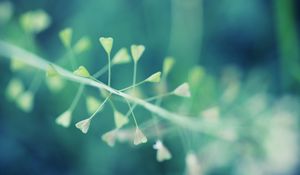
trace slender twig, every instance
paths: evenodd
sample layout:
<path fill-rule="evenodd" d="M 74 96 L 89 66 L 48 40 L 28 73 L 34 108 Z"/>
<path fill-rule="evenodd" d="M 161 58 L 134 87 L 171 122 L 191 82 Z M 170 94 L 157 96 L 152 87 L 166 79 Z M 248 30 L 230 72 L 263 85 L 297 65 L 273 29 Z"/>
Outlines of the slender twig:
<path fill-rule="evenodd" d="M 107 101 L 107 99 L 108 101 L 111 96 L 111 93 L 110 95 L 106 97 L 104 101 L 100 104 L 96 111 L 89 117 L 91 119 L 101 110 Z"/>
<path fill-rule="evenodd" d="M 32 93 L 36 93 L 36 92 L 38 89 L 42 81 L 42 77 L 39 73 L 38 75 L 39 72 L 35 72 L 35 75 L 28 89 L 28 91 L 31 91 Z"/>
<path fill-rule="evenodd" d="M 77 65 L 73 51 L 74 50 L 70 47 L 67 48 L 67 52 L 69 55 L 68 56 L 72 69 L 75 70 L 76 69 L 76 65 Z"/>
<path fill-rule="evenodd" d="M 95 73 L 94 72 L 93 77 L 98 78 L 102 75 L 108 70 L 109 66 L 107 65 L 105 65 L 105 66 Z"/>
<path fill-rule="evenodd" d="M 84 89 L 84 84 L 80 84 L 80 85 L 76 93 L 74 100 L 73 100 L 71 105 L 70 106 L 70 110 L 73 111 L 78 103 Z"/>
<path fill-rule="evenodd" d="M 145 80 L 144 80 L 140 82 L 130 86 L 122 89 L 118 91 L 120 91 L 123 92 L 129 89 L 134 88 L 146 82 Z"/>
<path fill-rule="evenodd" d="M 111 86 L 111 57 L 109 52 L 107 56 L 108 60 L 108 86 Z"/>
<path fill-rule="evenodd" d="M 132 87 L 135 87 L 136 81 L 137 65 L 137 62 L 134 61 L 134 67 L 133 76 L 133 80 Z"/>
<path fill-rule="evenodd" d="M 155 130 L 157 134 L 158 139 L 162 139 L 161 136 L 162 136 L 160 132 L 160 130 L 158 126 L 158 120 L 157 115 L 156 115 L 152 113 L 153 122 L 155 129 Z M 162 99 L 164 96 L 165 95 L 172 95 L 173 93 L 174 92 L 171 92 L 164 94 L 157 97 L 155 103 L 155 105 L 160 106 L 161 106 L 162 100 Z M 163 74 L 161 82 L 160 83 L 162 84 L 159 84 L 160 86 L 165 85 L 166 79 L 166 74 Z"/>
<path fill-rule="evenodd" d="M 206 132 L 202 129 L 200 120 L 197 120 L 196 117 L 193 117 L 181 115 L 170 112 L 158 106 L 152 104 L 144 100 L 127 94 L 119 91 L 101 82 L 101 81 L 97 82 L 89 78 L 86 78 L 74 75 L 73 73 L 34 54 L 26 51 L 20 48 L 6 42 L 0 41 L 0 55 L 12 59 L 16 59 L 25 63 L 26 64 L 41 70 L 46 71 L 50 63 L 62 77 L 69 80 L 94 87 L 100 89 L 104 89 L 110 93 L 121 97 L 128 100 L 131 103 L 139 105 L 153 113 L 156 114 L 162 118 L 174 123 L 179 126 L 196 130 L 203 132 Z"/>
<path fill-rule="evenodd" d="M 138 128 L 138 124 L 134 113 L 133 110 L 132 106 L 131 105 L 128 101 L 127 99 L 124 100 L 127 102 L 130 112 L 132 115 L 136 128 Z"/>

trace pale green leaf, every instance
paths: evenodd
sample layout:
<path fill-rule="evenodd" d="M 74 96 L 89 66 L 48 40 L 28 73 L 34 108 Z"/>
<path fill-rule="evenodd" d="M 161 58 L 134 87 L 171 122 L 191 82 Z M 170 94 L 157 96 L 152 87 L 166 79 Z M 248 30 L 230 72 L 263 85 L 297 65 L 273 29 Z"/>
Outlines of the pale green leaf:
<path fill-rule="evenodd" d="M 50 26 L 51 22 L 51 18 L 50 17 L 45 11 L 41 10 L 33 10 L 35 11 L 31 11 L 24 13 L 25 14 L 21 15 L 20 20 L 21 25 L 25 31 L 32 33 L 38 33 L 46 29 Z"/>
<path fill-rule="evenodd" d="M 155 73 L 150 76 L 145 80 L 146 82 L 159 83 L 161 78 L 161 72 L 157 72 Z"/>
<path fill-rule="evenodd" d="M 172 57 L 167 57 L 164 59 L 163 66 L 163 73 L 165 76 L 168 75 L 173 66 L 175 62 L 174 58 Z"/>
<path fill-rule="evenodd" d="M 178 95 L 176 96 L 187 97 L 191 97 L 191 93 L 190 92 L 188 83 L 184 83 L 182 84 L 176 88 L 173 92 L 173 94 Z"/>
<path fill-rule="evenodd" d="M 115 64 L 123 64 L 127 63 L 131 61 L 130 57 L 126 48 L 121 48 L 115 55 L 112 60 L 112 63 Z"/>
<path fill-rule="evenodd" d="M 66 111 L 57 117 L 55 121 L 56 123 L 57 124 L 64 127 L 69 127 L 71 122 L 72 115 L 72 111 L 68 110 Z"/>
<path fill-rule="evenodd" d="M 80 129 L 85 135 L 88 131 L 90 126 L 91 120 L 91 118 L 86 118 L 88 119 L 85 119 L 81 121 L 80 121 L 75 124 L 76 128 Z"/>
<path fill-rule="evenodd" d="M 47 86 L 50 90 L 51 91 L 54 93 L 56 93 L 60 91 L 64 88 L 65 84 L 65 81 L 59 76 L 56 76 L 52 77 L 48 77 L 46 80 L 46 84 Z"/>
<path fill-rule="evenodd" d="M 28 91 L 23 93 L 17 98 L 17 99 L 16 103 L 19 108 L 25 112 L 30 112 L 32 110 L 33 106 L 33 102 L 34 94 L 32 92 Z"/>
<path fill-rule="evenodd" d="M 100 43 L 108 55 L 109 53 L 110 55 L 113 45 L 113 38 L 109 37 L 100 37 L 99 40 Z"/>
<path fill-rule="evenodd" d="M 87 96 L 86 101 L 86 105 L 88 113 L 91 115 L 96 111 L 101 104 L 101 101 L 96 98 L 92 96 Z"/>
<path fill-rule="evenodd" d="M 209 123 L 218 123 L 220 119 L 220 110 L 218 106 L 214 106 L 214 107 L 209 108 L 201 112 L 201 114 L 204 120 L 208 122 Z"/>
<path fill-rule="evenodd" d="M 91 42 L 89 38 L 87 37 L 83 37 L 78 40 L 74 47 L 74 49 L 73 47 L 75 53 L 78 54 L 82 53 L 88 50 L 91 46 Z"/>
<path fill-rule="evenodd" d="M 196 66 L 194 67 L 189 71 L 188 78 L 189 81 L 188 81 L 192 88 L 195 87 L 199 86 L 199 85 L 204 78 L 205 76 L 205 69 L 201 66 Z"/>
<path fill-rule="evenodd" d="M 5 91 L 6 97 L 10 100 L 14 100 L 23 93 L 24 89 L 24 88 L 23 84 L 21 80 L 17 78 L 12 78 L 14 79 L 11 79 L 6 89 L 6 93 Z"/>
<path fill-rule="evenodd" d="M 116 128 L 120 128 L 127 124 L 129 121 L 128 117 L 125 116 L 121 113 L 117 111 L 114 111 L 114 119 L 116 127 Z"/>
<path fill-rule="evenodd" d="M 189 152 L 186 154 L 185 161 L 186 167 L 186 171 L 188 175 L 200 175 L 204 173 L 202 173 L 203 169 L 203 168 L 197 156 L 198 155 L 193 152 Z"/>
<path fill-rule="evenodd" d="M 147 141 L 147 138 L 141 130 L 137 127 L 135 132 L 134 141 L 134 145 L 138 145 L 144 143 L 148 142 Z"/>
<path fill-rule="evenodd" d="M 71 28 L 67 28 L 63 29 L 63 30 L 59 32 L 59 37 L 64 46 L 64 47 L 68 48 L 72 47 L 71 46 L 73 31 Z"/>
<path fill-rule="evenodd" d="M 156 157 L 158 162 L 161 162 L 166 160 L 170 160 L 172 157 L 172 156 L 170 152 L 163 144 L 160 140 L 158 140 L 153 147 L 153 148 L 157 150 L 157 152 Z"/>
<path fill-rule="evenodd" d="M 59 75 L 57 71 L 56 70 L 53 65 L 49 64 L 47 68 L 46 75 L 47 77 L 51 77 L 58 76 Z"/>
<path fill-rule="evenodd" d="M 25 65 L 22 61 L 20 61 L 17 59 L 12 58 L 10 65 L 10 69 L 15 72 L 16 71 L 18 71 L 24 69 L 26 67 L 26 63 Z"/>
<path fill-rule="evenodd" d="M 145 46 L 141 45 L 131 45 L 131 54 L 133 59 L 136 64 L 142 55 L 145 49 Z"/>
<path fill-rule="evenodd" d="M 100 95 L 104 98 L 108 98 L 106 97 L 110 96 L 110 92 L 104 89 L 100 89 Z"/>
<path fill-rule="evenodd" d="M 90 76 L 90 74 L 87 69 L 83 66 L 79 66 L 79 68 L 73 72 L 75 75 L 87 78 L 91 77 Z"/>
<path fill-rule="evenodd" d="M 143 92 L 141 88 L 137 86 L 137 87 L 134 88 L 130 88 L 130 89 L 126 91 L 126 93 L 134 97 L 141 98 L 145 98 L 145 94 L 144 96 Z"/>
<path fill-rule="evenodd" d="M 112 131 L 106 132 L 106 133 L 101 136 L 103 137 L 101 137 L 103 141 L 107 143 L 110 147 L 113 147 L 115 144 L 117 132 L 116 128 L 115 130 L 110 130 Z"/>

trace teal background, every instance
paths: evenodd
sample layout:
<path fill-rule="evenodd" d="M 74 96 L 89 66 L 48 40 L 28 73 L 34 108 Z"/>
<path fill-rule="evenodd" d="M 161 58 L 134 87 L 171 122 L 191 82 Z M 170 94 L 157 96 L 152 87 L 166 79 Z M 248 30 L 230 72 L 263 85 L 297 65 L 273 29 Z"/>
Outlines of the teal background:
<path fill-rule="evenodd" d="M 85 65 L 93 74 L 106 64 L 106 56 L 97 39 L 102 36 L 110 36 L 114 38 L 113 54 L 121 47 L 129 48 L 131 44 L 142 44 L 147 47 L 139 63 L 137 78 L 139 82 L 153 73 L 161 70 L 164 58 L 169 55 L 175 57 L 176 63 L 168 78 L 167 89 L 172 90 L 183 82 L 189 81 L 193 97 L 189 99 L 170 97 L 163 102 L 162 107 L 179 114 L 189 114 L 202 120 L 201 115 L 204 110 L 215 106 L 219 106 L 222 125 L 221 131 L 226 128 L 233 128 L 238 136 L 237 140 L 229 142 L 205 133 L 181 128 L 166 121 L 158 121 L 163 127 L 170 130 L 164 136 L 165 143 L 172 153 L 173 159 L 162 163 L 156 162 L 155 151 L 152 146 L 155 142 L 156 136 L 150 136 L 147 144 L 135 147 L 130 143 L 121 143 L 110 149 L 101 139 L 101 135 L 114 127 L 111 107 L 107 105 L 103 112 L 97 115 L 91 125 L 90 131 L 85 135 L 75 128 L 74 123 L 88 117 L 83 96 L 75 111 L 71 127 L 67 129 L 55 124 L 55 118 L 69 107 L 79 85 L 68 81 L 63 90 L 53 94 L 47 87 L 44 80 L 35 95 L 33 112 L 23 113 L 13 102 L 9 102 L 5 97 L 6 86 L 11 78 L 20 77 L 28 89 L 34 76 L 45 75 L 31 68 L 24 71 L 14 72 L 9 68 L 10 63 L 9 59 L 0 59 L 0 174 L 132 174 L 184 174 L 187 169 L 185 158 L 188 152 L 195 152 L 198 156 L 204 174 L 214 175 L 225 174 L 300 174 L 298 157 L 295 161 L 292 155 L 299 155 L 299 96 L 300 90 L 299 1 L 295 0 L 253 1 L 231 0 L 159 0 L 71 0 L 67 1 L 33 0 L 11 0 L 13 7 L 13 15 L 6 23 L 0 24 L 0 39 L 19 46 L 53 62 L 60 60 L 66 52 L 58 37 L 58 33 L 67 26 L 74 29 L 74 41 L 85 35 L 91 39 L 92 45 L 89 51 L 75 57 L 79 65 Z M 53 19 L 49 28 L 34 36 L 28 36 L 19 24 L 19 17 L 25 12 L 42 8 Z M 133 64 L 129 64 L 112 68 L 112 85 L 116 88 L 122 88 L 131 84 Z M 287 163 L 278 168 L 277 159 L 273 157 L 272 147 L 266 147 L 268 139 L 275 137 L 274 147 L 282 142 L 287 144 L 273 152 L 290 155 L 282 159 Z M 227 88 L 239 84 L 239 94 L 230 102 L 224 101 L 223 96 Z M 151 114 L 139 107 L 135 112 L 140 123 L 149 122 Z M 150 96 L 155 94 L 154 86 L 150 85 L 143 85 L 144 94 Z M 87 87 L 84 94 L 99 96 L 95 89 Z M 198 65 L 204 74 L 196 75 L 191 72 Z M 145 135 L 153 133 L 153 127 L 145 128 Z M 106 76 L 102 76 L 100 80 L 106 83 Z M 126 113 L 126 108 L 120 104 L 122 110 Z M 204 130 L 211 127 L 204 124 Z M 128 128 L 134 126 L 132 120 Z M 72 69 L 67 64 L 66 69 Z"/>

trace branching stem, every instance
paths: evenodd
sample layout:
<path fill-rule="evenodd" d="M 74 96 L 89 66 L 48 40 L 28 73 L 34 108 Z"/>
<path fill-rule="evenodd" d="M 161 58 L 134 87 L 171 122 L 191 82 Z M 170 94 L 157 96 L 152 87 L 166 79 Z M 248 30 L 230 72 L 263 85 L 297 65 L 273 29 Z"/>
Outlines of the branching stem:
<path fill-rule="evenodd" d="M 108 60 L 108 86 L 111 86 L 111 59 L 110 56 L 111 58 L 110 54 L 110 52 L 107 56 Z"/>
<path fill-rule="evenodd" d="M 147 110 L 159 116 L 163 119 L 167 120 L 181 127 L 199 131 L 203 133 L 207 133 L 206 128 L 202 123 L 197 117 L 186 116 L 170 112 L 160 107 L 150 103 L 144 100 L 127 94 L 119 91 L 105 84 L 100 81 L 95 81 L 89 78 L 86 78 L 74 75 L 73 73 L 67 70 L 32 53 L 26 51 L 20 48 L 6 42 L 0 41 L 0 55 L 6 57 L 10 59 L 16 59 L 19 61 L 23 62 L 28 65 L 44 71 L 46 71 L 50 63 L 62 77 L 71 81 L 101 89 L 108 91 L 111 95 L 115 95 L 121 97 L 125 99 L 129 102 L 141 106 Z M 213 134 L 209 132 L 208 134 Z"/>
<path fill-rule="evenodd" d="M 73 111 L 78 103 L 84 89 L 84 84 L 80 84 L 79 88 L 78 89 L 74 99 L 71 105 L 70 106 L 70 110 Z"/>
<path fill-rule="evenodd" d="M 133 76 L 133 80 L 132 87 L 135 87 L 136 81 L 137 65 L 137 62 L 134 61 L 134 67 Z"/>
<path fill-rule="evenodd" d="M 132 115 L 136 128 L 138 128 L 138 126 L 136 118 L 133 111 L 133 108 L 127 99 L 124 100 L 127 102 L 130 112 Z"/>
<path fill-rule="evenodd" d="M 107 99 L 108 101 L 111 96 L 111 93 L 110 95 L 105 98 L 105 99 L 100 105 L 97 109 L 90 117 L 91 120 L 103 107 L 107 101 Z"/>

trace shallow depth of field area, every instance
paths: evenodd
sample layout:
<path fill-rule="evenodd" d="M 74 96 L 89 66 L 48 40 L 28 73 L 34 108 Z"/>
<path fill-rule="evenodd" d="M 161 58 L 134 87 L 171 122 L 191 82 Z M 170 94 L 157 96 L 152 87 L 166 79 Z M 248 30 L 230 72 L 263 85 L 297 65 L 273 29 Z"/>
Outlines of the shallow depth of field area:
<path fill-rule="evenodd" d="M 251 1 L 235 0 L 74 0 L 67 1 L 32 0 L 1 0 L 0 6 L 0 174 L 91 175 L 220 175 L 300 175 L 300 117 L 300 2 L 296 0 Z"/>

